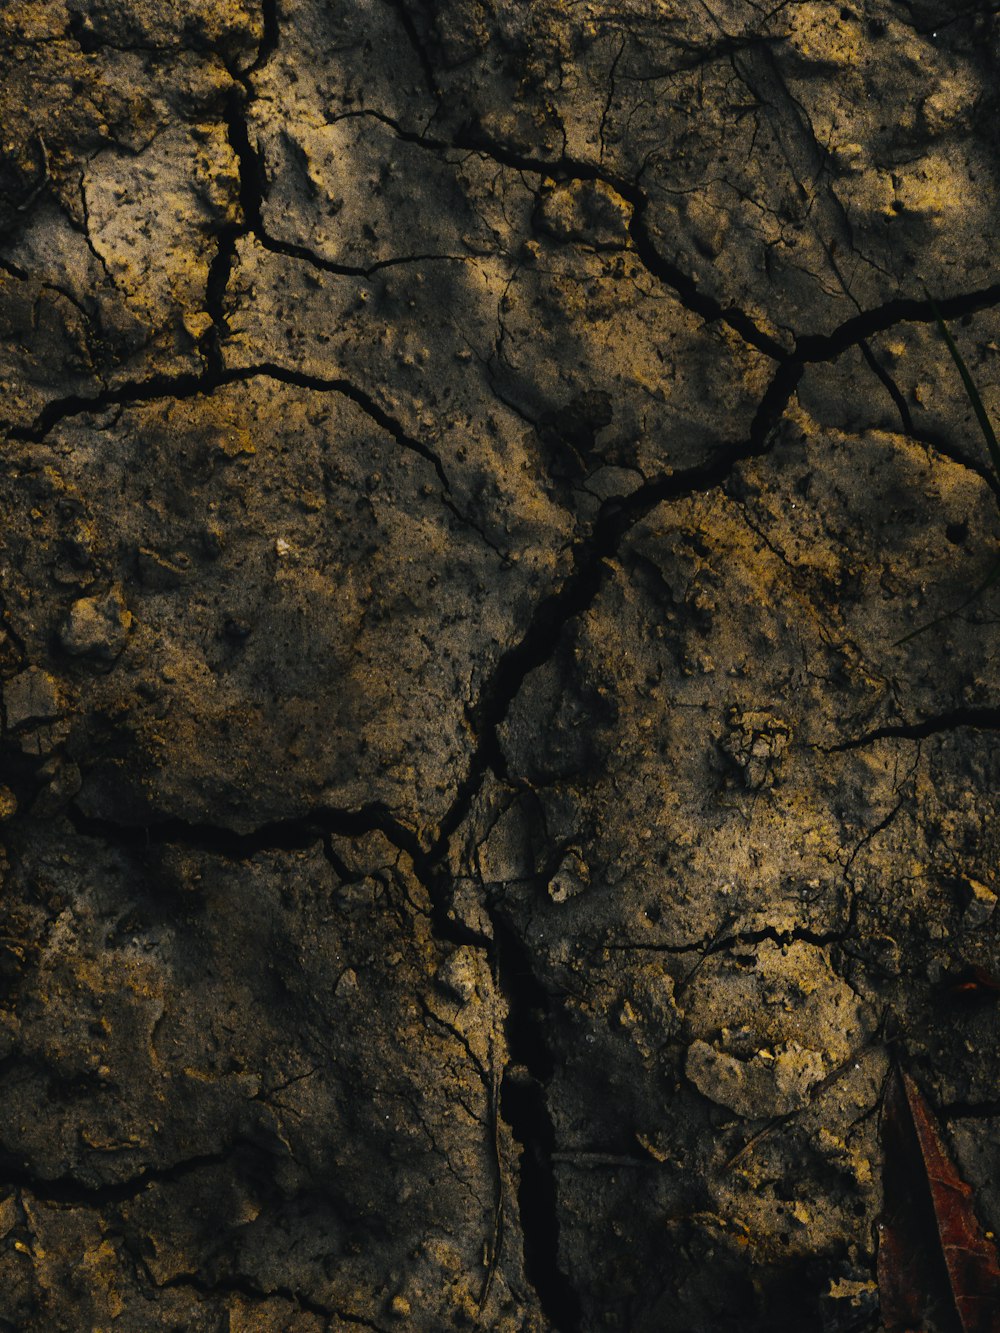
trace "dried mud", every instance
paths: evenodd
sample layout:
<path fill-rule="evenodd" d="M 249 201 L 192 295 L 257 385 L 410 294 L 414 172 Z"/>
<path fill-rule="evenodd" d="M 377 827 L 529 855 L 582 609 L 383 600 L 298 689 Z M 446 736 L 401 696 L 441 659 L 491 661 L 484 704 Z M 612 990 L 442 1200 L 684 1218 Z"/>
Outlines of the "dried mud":
<path fill-rule="evenodd" d="M 892 1045 L 934 1104 L 987 1227 L 1000 1228 L 997 1006 L 958 1007 L 940 983 L 963 966 L 997 970 L 997 592 L 904 643 L 908 631 L 960 605 L 997 558 L 999 489 L 926 295 L 939 301 L 989 409 L 1000 414 L 996 7 L 878 0 L 778 4 L 395 2 L 22 0 L 0 12 L 0 332 L 3 884 L 0 908 L 0 1329 L 303 1333 L 356 1328 L 858 1332 L 878 1327 L 874 1248 L 880 1197 L 879 1097 Z"/>

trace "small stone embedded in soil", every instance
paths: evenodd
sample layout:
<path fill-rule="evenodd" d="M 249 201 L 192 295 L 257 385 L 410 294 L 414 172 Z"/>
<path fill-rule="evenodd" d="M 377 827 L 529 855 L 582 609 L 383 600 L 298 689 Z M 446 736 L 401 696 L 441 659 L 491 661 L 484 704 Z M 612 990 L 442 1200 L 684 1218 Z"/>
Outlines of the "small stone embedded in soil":
<path fill-rule="evenodd" d="M 964 900 L 963 923 L 968 929 L 978 929 L 986 925 L 992 917 L 996 908 L 998 899 L 997 894 L 987 886 L 979 881 L 971 878 L 963 878 L 962 887 Z"/>
<path fill-rule="evenodd" d="M 463 1004 L 468 1004 L 476 995 L 478 978 L 481 962 L 476 950 L 470 946 L 462 945 L 454 951 L 438 970 L 436 978 L 439 985 Z"/>
<path fill-rule="evenodd" d="M 63 711 L 59 687 L 53 677 L 38 667 L 32 667 L 7 681 L 3 687 L 3 701 L 6 724 L 12 731 L 35 723 L 49 722 L 59 717 Z"/>
<path fill-rule="evenodd" d="M 806 1106 L 810 1088 L 829 1072 L 821 1054 L 788 1041 L 772 1050 L 763 1050 L 746 1059 L 736 1058 L 699 1039 L 688 1048 L 685 1069 L 686 1075 L 704 1096 L 746 1118 L 753 1119 L 786 1114 Z"/>
<path fill-rule="evenodd" d="M 74 602 L 64 623 L 59 632 L 59 642 L 64 651 L 73 656 L 88 656 L 105 661 L 114 660 L 124 648 L 133 619 L 120 589 L 115 588 L 103 597 L 87 597 Z"/>
<path fill-rule="evenodd" d="M 561 904 L 582 893 L 590 885 L 590 870 L 578 852 L 570 850 L 563 858 L 555 874 L 548 884 L 548 893 L 553 902 Z"/>

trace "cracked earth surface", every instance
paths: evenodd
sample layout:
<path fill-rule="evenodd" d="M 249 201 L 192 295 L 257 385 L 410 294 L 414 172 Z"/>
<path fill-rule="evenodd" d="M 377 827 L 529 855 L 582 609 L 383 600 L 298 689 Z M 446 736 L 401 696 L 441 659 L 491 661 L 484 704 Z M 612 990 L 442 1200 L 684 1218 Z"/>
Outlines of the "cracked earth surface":
<path fill-rule="evenodd" d="M 997 1011 L 949 1005 L 940 980 L 966 966 L 996 970 L 997 593 L 905 643 L 908 631 L 961 604 L 996 559 L 999 491 L 926 295 L 936 297 L 994 417 L 1000 409 L 996 6 L 903 2 L 540 3 L 242 0 L 23 0 L 0 11 L 0 419 L 3 441 L 0 1020 L 0 1328 L 268 1333 L 350 1329 L 874 1330 L 879 1096 L 891 1038 L 939 1111 L 987 1225 L 1000 1230 Z"/>

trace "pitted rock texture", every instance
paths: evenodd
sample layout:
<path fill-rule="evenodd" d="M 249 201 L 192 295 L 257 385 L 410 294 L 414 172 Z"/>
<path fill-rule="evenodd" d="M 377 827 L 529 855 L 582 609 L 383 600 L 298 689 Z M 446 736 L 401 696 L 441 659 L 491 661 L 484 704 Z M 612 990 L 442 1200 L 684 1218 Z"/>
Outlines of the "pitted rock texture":
<path fill-rule="evenodd" d="M 997 108 L 1000 20 L 994 6 L 935 3 L 493 4 L 486 0 L 127 4 L 117 0 L 26 0 L 0 12 L 0 496 L 0 865 L 0 1329 L 278 1333 L 365 1328 L 843 1333 L 877 1328 L 878 1101 L 891 1050 L 899 1054 L 938 1110 L 986 1226 L 1000 1229 L 997 1005 L 959 1006 L 946 979 L 973 965 L 997 975 L 998 597 L 986 583 L 997 559 L 1000 487 L 934 317 L 936 300 L 995 419 L 1000 413 Z"/>

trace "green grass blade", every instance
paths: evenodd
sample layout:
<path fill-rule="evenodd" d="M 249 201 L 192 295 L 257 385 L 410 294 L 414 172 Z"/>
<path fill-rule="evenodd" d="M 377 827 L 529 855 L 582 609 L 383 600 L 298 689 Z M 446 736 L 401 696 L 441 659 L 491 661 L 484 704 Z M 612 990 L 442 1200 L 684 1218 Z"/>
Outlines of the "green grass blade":
<path fill-rule="evenodd" d="M 894 642 L 892 646 L 897 647 L 910 641 L 927 631 L 951 619 L 969 606 L 991 587 L 1000 580 L 1000 560 L 992 568 L 984 581 L 976 587 L 972 593 L 956 607 L 928 622 Z"/>
<path fill-rule="evenodd" d="M 935 301 L 925 290 L 926 295 L 937 324 L 959 373 L 984 437 L 997 479 L 1000 480 L 1000 445 L 976 385 L 945 323 L 941 312 Z"/>

